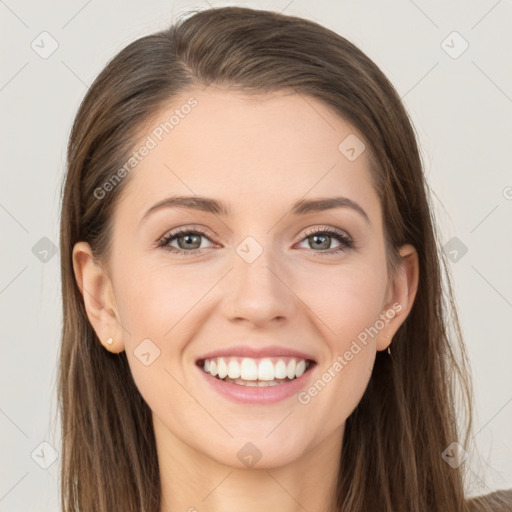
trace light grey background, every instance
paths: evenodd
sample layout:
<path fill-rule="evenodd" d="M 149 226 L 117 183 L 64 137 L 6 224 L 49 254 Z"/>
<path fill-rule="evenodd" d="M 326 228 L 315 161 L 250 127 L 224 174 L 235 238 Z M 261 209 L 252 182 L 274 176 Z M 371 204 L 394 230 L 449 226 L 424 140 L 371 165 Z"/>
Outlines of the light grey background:
<path fill-rule="evenodd" d="M 512 6 L 510 0 L 460 1 L 408 0 L 347 2 L 290 0 L 258 2 L 113 1 L 83 0 L 44 2 L 0 1 L 0 30 L 3 53 L 0 82 L 0 101 L 2 112 L 0 215 L 2 242 L 0 273 L 0 307 L 2 323 L 0 422 L 0 512 L 59 510 L 59 457 L 45 470 L 40 465 L 51 462 L 54 448 L 59 453 L 60 436 L 55 394 L 61 315 L 58 254 L 44 253 L 50 244 L 43 237 L 58 245 L 59 200 L 67 140 L 74 115 L 89 85 L 111 57 L 136 38 L 166 27 L 187 9 L 226 5 L 266 8 L 315 20 L 351 40 L 381 67 L 402 96 L 418 133 L 428 179 L 435 193 L 433 200 L 444 243 L 459 244 L 451 265 L 462 326 L 468 348 L 475 384 L 475 410 L 474 447 L 468 447 L 470 458 L 465 462 L 468 489 L 471 495 L 512 487 L 512 336 L 512 229 L 512 180 L 510 151 L 512 127 Z M 51 49 L 52 38 L 59 44 L 55 52 L 43 59 L 40 54 Z M 467 254 L 460 251 L 461 243 L 467 247 Z M 469 46 L 460 56 L 465 40 Z"/>

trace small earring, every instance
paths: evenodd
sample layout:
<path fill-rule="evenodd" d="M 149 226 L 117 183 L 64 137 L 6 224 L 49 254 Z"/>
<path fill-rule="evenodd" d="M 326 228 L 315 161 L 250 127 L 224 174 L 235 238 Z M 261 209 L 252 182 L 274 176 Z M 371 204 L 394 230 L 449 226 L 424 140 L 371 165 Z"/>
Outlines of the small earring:
<path fill-rule="evenodd" d="M 388 355 L 391 355 L 390 345 L 389 344 L 387 349 Z M 390 336 L 389 335 L 385 335 L 386 338 L 390 339 Z"/>
<path fill-rule="evenodd" d="M 111 337 L 105 342 L 109 345 L 111 345 L 113 342 L 113 338 Z"/>

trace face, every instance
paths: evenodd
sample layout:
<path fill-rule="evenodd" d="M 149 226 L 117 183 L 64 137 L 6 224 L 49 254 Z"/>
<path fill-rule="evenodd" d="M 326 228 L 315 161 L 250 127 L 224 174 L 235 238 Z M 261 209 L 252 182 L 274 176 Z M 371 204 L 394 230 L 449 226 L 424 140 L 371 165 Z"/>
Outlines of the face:
<path fill-rule="evenodd" d="M 246 467 L 245 452 L 261 455 L 260 468 L 288 464 L 334 435 L 341 439 L 344 423 L 362 397 L 369 380 L 377 350 L 383 350 L 403 319 L 404 287 L 390 281 L 387 273 L 382 217 L 378 196 L 372 185 L 367 150 L 360 153 L 362 137 L 352 127 L 317 100 L 294 94 L 251 96 L 210 88 L 184 93 L 154 118 L 141 139 L 150 149 L 133 170 L 115 211 L 113 242 L 108 268 L 112 307 L 118 322 L 108 326 L 98 318 L 92 320 L 101 339 L 114 336 L 113 352 L 125 350 L 135 382 L 151 410 L 159 436 L 233 467 Z M 162 202 L 176 196 L 215 199 L 227 211 L 195 209 L 190 202 L 179 205 Z M 204 372 L 205 359 L 209 371 L 229 372 L 234 377 L 272 379 L 263 387 L 223 381 Z M 345 198 L 326 209 L 304 206 L 307 200 Z M 186 102 L 194 107 L 181 109 L 172 129 L 161 126 Z"/>

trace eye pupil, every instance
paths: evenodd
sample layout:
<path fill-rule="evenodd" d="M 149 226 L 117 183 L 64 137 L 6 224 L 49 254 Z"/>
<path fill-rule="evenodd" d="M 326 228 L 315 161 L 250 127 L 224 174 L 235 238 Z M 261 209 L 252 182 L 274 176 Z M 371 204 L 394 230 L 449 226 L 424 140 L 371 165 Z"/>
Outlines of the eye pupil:
<path fill-rule="evenodd" d="M 179 237 L 178 238 L 178 244 L 183 250 L 183 248 L 187 249 L 186 248 L 190 249 L 191 247 L 188 245 L 184 245 L 181 241 L 186 238 L 188 242 L 192 238 L 196 238 L 196 245 L 198 241 L 198 247 L 192 247 L 193 249 L 198 248 L 199 248 L 200 244 L 200 240 L 201 236 L 200 235 L 192 234 L 187 234 Z"/>
<path fill-rule="evenodd" d="M 314 239 L 314 242 L 316 246 L 317 247 L 323 246 L 320 248 L 328 249 L 330 237 L 328 235 L 316 234 L 308 238 L 312 239 L 310 238 Z M 324 241 L 327 240 L 327 242 L 322 245 L 322 243 L 321 241 L 319 245 L 317 242 L 317 239 L 324 239 Z"/>

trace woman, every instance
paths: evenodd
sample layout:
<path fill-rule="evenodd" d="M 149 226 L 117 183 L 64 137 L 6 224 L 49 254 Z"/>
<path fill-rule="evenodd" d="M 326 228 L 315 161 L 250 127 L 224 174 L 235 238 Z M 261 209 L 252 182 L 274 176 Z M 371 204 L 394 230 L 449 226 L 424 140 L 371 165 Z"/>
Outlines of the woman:
<path fill-rule="evenodd" d="M 162 32 L 134 41 L 109 63 L 90 88 L 75 119 L 68 147 L 68 169 L 63 192 L 61 246 L 64 317 L 59 388 L 63 430 L 62 511 L 325 511 L 433 511 L 497 510 L 506 493 L 492 505 L 465 498 L 462 479 L 471 422 L 471 395 L 467 363 L 450 286 L 444 303 L 438 245 L 413 127 L 394 88 L 373 62 L 344 38 L 312 22 L 267 11 L 230 7 L 201 11 Z M 468 420 L 458 432 L 453 398 L 461 389 Z M 447 339 L 451 317 L 456 339 Z"/>

